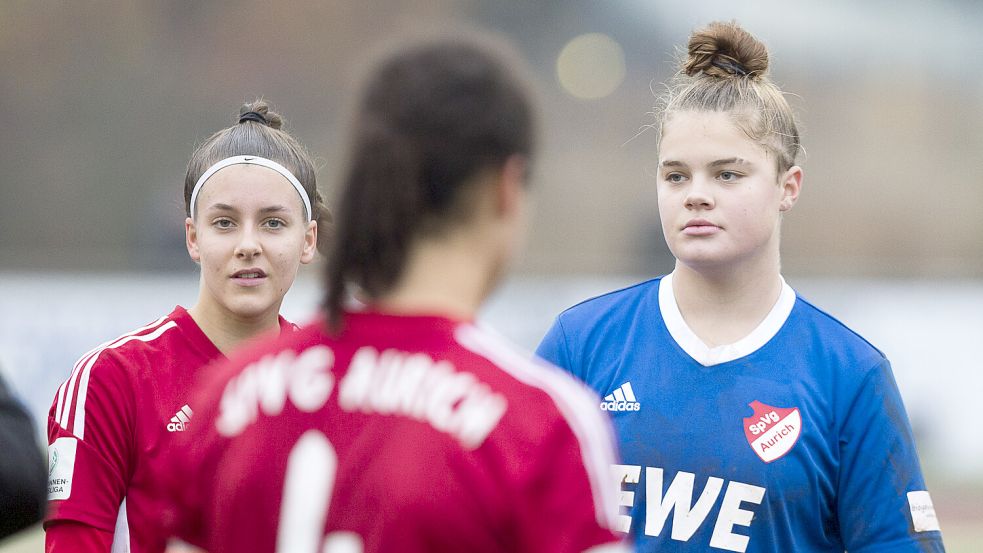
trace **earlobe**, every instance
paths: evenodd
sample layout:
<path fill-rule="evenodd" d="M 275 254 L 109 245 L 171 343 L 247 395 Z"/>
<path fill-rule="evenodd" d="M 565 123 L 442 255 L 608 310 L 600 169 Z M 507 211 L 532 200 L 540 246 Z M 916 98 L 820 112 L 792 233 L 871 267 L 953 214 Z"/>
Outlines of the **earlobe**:
<path fill-rule="evenodd" d="M 200 252 L 198 246 L 196 228 L 192 219 L 189 216 L 185 221 L 186 241 L 186 245 L 190 258 L 197 263 L 200 262 Z"/>

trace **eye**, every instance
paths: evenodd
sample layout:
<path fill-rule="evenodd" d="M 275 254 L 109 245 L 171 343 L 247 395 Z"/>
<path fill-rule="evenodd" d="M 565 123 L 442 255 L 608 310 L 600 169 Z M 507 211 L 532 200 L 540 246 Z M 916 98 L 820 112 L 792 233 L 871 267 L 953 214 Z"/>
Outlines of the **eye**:
<path fill-rule="evenodd" d="M 717 176 L 721 181 L 728 182 L 732 182 L 737 180 L 740 176 L 739 174 L 731 171 L 723 171 Z"/>
<path fill-rule="evenodd" d="M 664 178 L 664 180 L 670 183 L 676 184 L 680 183 L 684 181 L 686 177 L 682 174 L 677 172 L 667 174 Z"/>
<path fill-rule="evenodd" d="M 233 227 L 233 220 L 226 218 L 219 218 L 214 220 L 212 224 L 217 228 L 222 229 L 228 229 Z"/>
<path fill-rule="evenodd" d="M 264 223 L 268 228 L 275 229 L 280 229 L 285 227 L 286 223 L 281 219 L 276 218 L 272 218 L 265 221 Z"/>

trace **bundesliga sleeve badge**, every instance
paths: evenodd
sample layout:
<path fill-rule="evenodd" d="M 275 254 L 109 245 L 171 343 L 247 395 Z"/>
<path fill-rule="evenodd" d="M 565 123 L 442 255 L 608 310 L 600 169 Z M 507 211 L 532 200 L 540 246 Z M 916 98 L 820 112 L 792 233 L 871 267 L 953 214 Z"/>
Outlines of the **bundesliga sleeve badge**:
<path fill-rule="evenodd" d="M 754 410 L 752 417 L 743 418 L 745 435 L 749 444 L 754 451 L 764 462 L 769 463 L 780 458 L 790 451 L 799 437 L 802 425 L 800 412 L 797 407 L 783 408 L 770 406 L 755 400 L 748 405 Z"/>

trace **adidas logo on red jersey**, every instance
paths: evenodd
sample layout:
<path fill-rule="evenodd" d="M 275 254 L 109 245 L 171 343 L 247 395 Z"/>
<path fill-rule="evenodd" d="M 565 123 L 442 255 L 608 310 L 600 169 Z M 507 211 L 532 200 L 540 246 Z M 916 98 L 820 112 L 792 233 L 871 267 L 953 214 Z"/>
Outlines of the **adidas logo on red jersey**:
<path fill-rule="evenodd" d="M 172 417 L 166 427 L 169 432 L 184 432 L 188 427 L 193 413 L 190 407 L 186 404 Z"/>
<path fill-rule="evenodd" d="M 604 401 L 600 403 L 601 410 L 610 411 L 640 411 L 640 403 L 637 401 L 632 389 L 630 382 L 625 382 L 610 394 L 604 397 Z"/>

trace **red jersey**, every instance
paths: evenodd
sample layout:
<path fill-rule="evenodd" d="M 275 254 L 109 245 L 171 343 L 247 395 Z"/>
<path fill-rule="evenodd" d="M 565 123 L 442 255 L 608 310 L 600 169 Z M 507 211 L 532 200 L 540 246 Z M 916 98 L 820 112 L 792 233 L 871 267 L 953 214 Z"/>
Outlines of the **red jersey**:
<path fill-rule="evenodd" d="M 169 457 L 175 438 L 189 429 L 196 408 L 189 395 L 198 369 L 213 360 L 224 357 L 198 326 L 184 308 L 178 306 L 169 315 L 93 349 L 77 362 L 68 380 L 60 387 L 49 412 L 48 425 L 49 457 L 49 505 L 45 526 L 64 521 L 79 523 L 113 534 L 112 550 L 139 553 L 164 552 L 166 538 L 159 530 L 160 503 L 154 494 L 161 473 L 178 470 Z M 49 549 L 72 551 L 93 550 L 80 539 L 65 549 L 49 544 Z M 281 330 L 295 327 L 281 318 Z"/>
<path fill-rule="evenodd" d="M 198 400 L 194 426 L 181 439 L 181 472 L 169 474 L 167 492 L 176 515 L 175 534 L 213 553 L 250 551 L 311 553 L 324 551 L 477 552 L 624 550 L 611 528 L 617 511 L 616 488 L 609 472 L 614 455 L 609 424 L 596 409 L 597 399 L 582 385 L 553 367 L 530 359 L 494 335 L 471 324 L 442 318 L 347 313 L 344 332 L 333 338 L 318 321 L 287 337 L 253 346 L 210 374 Z"/>

